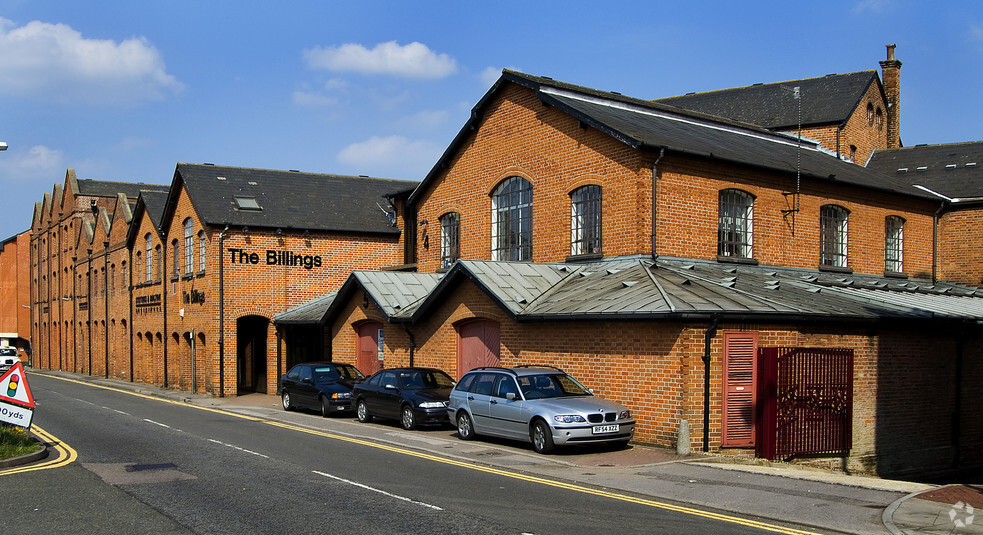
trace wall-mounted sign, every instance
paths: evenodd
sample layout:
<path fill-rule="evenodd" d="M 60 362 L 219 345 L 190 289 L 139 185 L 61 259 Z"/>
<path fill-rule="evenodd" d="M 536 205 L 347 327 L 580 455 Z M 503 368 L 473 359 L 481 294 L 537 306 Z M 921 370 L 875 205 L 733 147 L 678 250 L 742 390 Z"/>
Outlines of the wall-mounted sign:
<path fill-rule="evenodd" d="M 134 305 L 135 304 L 136 313 L 141 314 L 156 312 L 161 312 L 162 298 L 161 294 L 150 294 L 152 295 L 139 296 L 135 297 Z"/>
<path fill-rule="evenodd" d="M 183 302 L 186 304 L 204 304 L 205 300 L 205 293 L 201 291 L 195 290 L 191 290 L 190 292 L 186 291 L 183 291 Z"/>
<path fill-rule="evenodd" d="M 321 256 L 313 255 L 302 255 L 287 251 L 265 250 L 265 265 L 294 266 L 300 266 L 308 270 L 322 266 L 322 260 Z M 262 258 L 259 253 L 251 252 L 238 248 L 228 248 L 227 250 L 230 254 L 230 262 L 233 264 L 250 264 L 255 265 L 260 264 Z"/>

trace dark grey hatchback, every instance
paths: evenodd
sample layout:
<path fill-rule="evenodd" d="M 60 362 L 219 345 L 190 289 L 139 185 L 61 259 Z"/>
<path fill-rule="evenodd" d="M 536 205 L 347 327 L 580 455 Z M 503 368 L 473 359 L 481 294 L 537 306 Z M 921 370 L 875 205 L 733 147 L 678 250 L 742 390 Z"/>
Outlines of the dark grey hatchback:
<path fill-rule="evenodd" d="M 284 410 L 291 410 L 298 407 L 319 410 L 323 416 L 352 411 L 351 390 L 356 381 L 363 379 L 364 375 L 352 365 L 346 363 L 326 362 L 308 362 L 295 365 L 288 372 L 280 378 L 278 389 Z"/>

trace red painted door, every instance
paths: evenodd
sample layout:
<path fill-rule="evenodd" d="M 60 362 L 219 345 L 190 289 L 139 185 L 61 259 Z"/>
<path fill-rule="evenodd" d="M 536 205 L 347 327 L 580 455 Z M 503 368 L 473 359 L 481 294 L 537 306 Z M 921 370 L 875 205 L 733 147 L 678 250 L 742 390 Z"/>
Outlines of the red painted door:
<path fill-rule="evenodd" d="M 457 378 L 461 377 L 468 371 L 477 367 L 490 366 L 499 366 L 500 348 L 500 342 L 499 323 L 488 320 L 475 320 L 460 325 L 459 330 L 458 357 Z"/>
<path fill-rule="evenodd" d="M 756 374 L 757 333 L 749 332 L 724 333 L 723 380 L 723 398 L 722 447 L 754 447 L 754 413 Z"/>
<path fill-rule="evenodd" d="M 383 327 L 382 323 L 374 322 L 365 322 L 357 326 L 358 342 L 356 367 L 365 375 L 370 375 L 382 369 L 382 365 L 383 361 L 379 358 L 380 353 L 379 348 L 379 334 Z"/>

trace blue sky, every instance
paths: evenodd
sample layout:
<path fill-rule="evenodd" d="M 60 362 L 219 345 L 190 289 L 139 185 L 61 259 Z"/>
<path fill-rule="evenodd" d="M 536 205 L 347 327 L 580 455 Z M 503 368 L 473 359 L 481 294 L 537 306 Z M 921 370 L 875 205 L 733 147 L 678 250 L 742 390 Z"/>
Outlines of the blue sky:
<path fill-rule="evenodd" d="M 74 167 L 79 178 L 169 184 L 177 161 L 421 180 L 464 123 L 472 107 L 505 68 L 641 98 L 654 98 L 730 87 L 876 69 L 888 43 L 896 43 L 901 69 L 901 135 L 905 145 L 983 140 L 983 3 L 975 1 L 860 0 L 847 2 L 659 1 L 470 2 L 288 1 L 156 1 L 0 0 L 0 137 L 10 148 L 0 154 L 0 240 L 29 229 L 34 204 Z"/>

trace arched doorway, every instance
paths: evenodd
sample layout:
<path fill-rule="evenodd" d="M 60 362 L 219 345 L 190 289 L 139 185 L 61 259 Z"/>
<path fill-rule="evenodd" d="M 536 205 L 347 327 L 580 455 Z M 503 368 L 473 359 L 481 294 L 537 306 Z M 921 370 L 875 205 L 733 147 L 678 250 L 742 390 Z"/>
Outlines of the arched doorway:
<path fill-rule="evenodd" d="M 500 325 L 495 321 L 483 319 L 476 319 L 458 324 L 458 341 L 457 378 L 461 377 L 468 371 L 477 367 L 500 365 Z"/>
<path fill-rule="evenodd" d="M 269 320 L 262 316 L 243 316 L 237 320 L 237 389 L 240 394 L 254 392 L 267 393 L 267 343 Z"/>
<path fill-rule="evenodd" d="M 357 325 L 356 328 L 358 337 L 357 358 L 356 366 L 364 375 L 371 375 L 382 368 L 383 361 L 380 357 L 381 353 L 379 345 L 380 341 L 380 333 L 383 333 L 383 324 L 373 321 L 367 321 Z"/>

